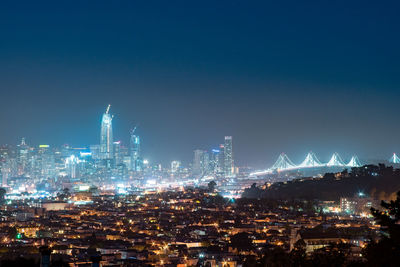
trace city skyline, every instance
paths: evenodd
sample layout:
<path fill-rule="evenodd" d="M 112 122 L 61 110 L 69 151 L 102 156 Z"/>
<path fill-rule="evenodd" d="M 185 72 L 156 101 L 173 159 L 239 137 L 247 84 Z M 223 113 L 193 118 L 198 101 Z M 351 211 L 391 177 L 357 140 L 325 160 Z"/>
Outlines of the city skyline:
<path fill-rule="evenodd" d="M 398 122 L 400 91 L 400 1 L 315 1 L 221 0 L 186 1 L 137 0 L 33 1 L 0 1 L 0 267 L 16 266 L 33 267 L 147 267 L 384 266 L 396 266 L 400 259 L 400 127 Z"/>
<path fill-rule="evenodd" d="M 335 151 L 346 157 L 346 153 L 357 153 L 360 158 L 384 158 L 396 151 L 400 151 L 397 101 L 400 91 L 398 51 L 400 39 L 395 33 L 400 20 L 395 12 L 400 4 L 391 2 L 384 5 L 354 1 L 343 6 L 339 3 L 295 3 L 283 6 L 277 3 L 258 2 L 248 4 L 231 1 L 192 3 L 185 1 L 169 4 L 158 2 L 159 9 L 147 3 L 100 3 L 83 3 L 77 8 L 71 4 L 50 3 L 42 5 L 8 3 L 1 5 L 0 22 L 6 26 L 1 37 L 0 85 L 2 102 L 0 106 L 1 143 L 14 143 L 25 135 L 32 143 L 71 144 L 78 146 L 97 142 L 98 114 L 108 104 L 113 105 L 115 140 L 128 140 L 132 125 L 140 124 L 146 154 L 161 162 L 168 162 L 170 158 L 191 158 L 191 149 L 198 147 L 216 147 L 219 136 L 231 135 L 235 137 L 236 162 L 241 165 L 254 164 L 260 167 L 268 162 L 273 163 L 281 151 L 290 154 L 295 161 L 302 159 L 310 149 L 319 155 L 330 155 Z"/>
<path fill-rule="evenodd" d="M 99 153 L 99 159 L 113 159 L 116 145 L 121 146 L 121 140 L 115 141 L 113 137 L 112 119 L 115 117 L 109 113 L 112 104 L 109 104 L 102 116 L 100 131 L 100 138 L 98 144 L 84 144 L 83 147 L 94 153 Z M 129 140 L 125 143 L 125 147 L 129 148 L 131 168 L 140 171 L 143 160 L 144 159 L 141 153 L 141 137 L 134 133 L 137 129 L 136 125 L 129 132 Z M 304 162 L 296 166 L 291 160 L 287 158 L 286 153 L 282 152 L 273 166 L 271 170 L 282 169 L 295 169 L 304 165 Z M 228 176 L 233 175 L 234 169 L 233 156 L 228 156 L 222 164 L 223 173 L 228 173 Z M 220 144 L 219 147 L 224 153 L 228 147 L 228 155 L 232 154 L 232 136 L 225 136 L 225 140 L 224 144 Z M 165 161 L 154 161 L 153 163 L 161 163 L 165 166 L 169 166 L 172 162 L 176 161 L 183 162 L 190 165 L 194 162 L 189 158 L 179 159 L 175 158 Z M 378 162 L 378 161 L 396 163 L 400 162 L 397 156 L 396 152 L 394 152 L 391 158 L 374 158 L 372 160 Z M 204 145 L 197 148 L 192 148 L 196 156 L 196 151 L 201 152 L 213 153 L 218 146 L 204 148 Z M 349 158 L 350 162 L 346 164 L 350 167 L 353 163 L 356 168 L 362 165 L 361 163 L 354 164 L 353 161 L 359 161 L 358 156 L 353 153 Z M 335 161 L 341 162 L 340 153 L 334 152 L 333 153 L 326 165 L 329 166 L 330 162 Z M 241 167 L 250 166 L 254 168 L 269 170 L 268 163 L 262 166 L 256 166 L 249 163 Z M 26 137 L 21 137 L 22 141 L 18 146 L 27 146 L 25 142 Z M 313 152 L 309 152 L 306 156 L 305 162 L 309 156 L 316 157 Z M 339 164 L 331 164 L 331 166 L 347 166 L 343 163 Z M 35 145 L 39 147 L 50 144 L 47 143 L 43 143 Z M 65 145 L 75 147 L 71 144 L 65 144 L 56 146 L 60 147 Z M 316 159 L 319 165 L 324 165 Z M 278 164 L 281 167 L 273 167 Z M 346 155 L 350 155 L 348 151 L 347 150 Z M 0 144 L 2 146 L 9 144 Z M 371 161 L 368 157 L 367 161 Z M 339 156 L 339 159 L 334 158 Z M 198 155 L 197 157 L 202 157 Z"/>
<path fill-rule="evenodd" d="M 112 121 L 115 117 L 109 113 L 112 104 L 109 104 L 102 116 L 100 130 L 100 136 L 98 144 L 83 144 L 80 146 L 89 150 L 98 152 L 101 159 L 109 159 L 113 158 L 114 152 L 116 145 L 120 146 L 122 145 L 129 149 L 130 153 L 132 167 L 140 172 L 141 168 L 140 165 L 144 158 L 141 152 L 141 137 L 136 134 L 135 133 L 138 127 L 135 126 L 129 130 L 129 137 L 123 143 L 121 139 L 115 140 L 113 138 L 113 130 Z M 207 153 L 211 153 L 219 147 L 224 152 L 224 145 L 229 147 L 226 142 L 233 139 L 231 136 L 225 136 L 225 143 L 218 145 L 206 147 L 203 144 L 198 147 L 191 148 L 187 151 L 207 151 Z M 163 161 L 156 160 L 152 163 L 160 163 L 165 166 L 169 165 L 174 161 L 184 162 L 185 164 L 189 164 L 193 163 L 190 157 L 185 158 L 168 158 Z M 383 157 L 385 158 L 365 158 L 366 161 L 379 162 L 377 161 L 396 163 L 398 160 L 396 152 L 393 152 L 392 158 Z M 246 166 L 250 166 L 257 169 L 268 169 L 267 166 L 272 161 L 268 160 L 265 164 L 260 166 L 251 162 L 241 165 L 242 167 Z M 229 174 L 229 169 L 234 169 L 233 160 L 228 159 L 226 163 L 224 161 L 222 169 Z M 355 156 L 358 161 L 358 156 L 352 152 L 345 151 L 345 154 L 350 161 L 350 165 Z M 322 160 L 329 163 L 336 156 L 340 157 L 338 152 L 335 151 L 330 154 L 327 160 Z M 65 144 L 50 144 L 58 147 L 64 146 L 81 147 L 73 144 L 63 143 Z M 288 163 L 283 163 L 283 166 L 290 166 L 288 167 L 283 167 L 289 169 L 295 165 L 288 159 Z M 287 157 L 285 152 L 281 152 L 277 160 L 274 165 L 280 163 L 282 155 Z M 307 153 L 305 161 L 312 154 L 315 156 L 314 152 L 301 152 L 303 153 Z M 33 145 L 34 146 L 48 145 L 51 143 L 44 142 Z M 24 135 L 21 142 L 25 145 L 26 138 Z M 12 144 L 0 144 L 0 146 L 9 145 L 16 145 L 16 143 Z M 355 164 L 355 166 L 361 166 L 361 164 Z M 229 146 L 233 146 L 231 142 Z M 191 152 L 187 152 L 188 155 Z M 343 164 L 344 167 L 347 164 Z M 341 164 L 336 165 L 340 166 Z"/>

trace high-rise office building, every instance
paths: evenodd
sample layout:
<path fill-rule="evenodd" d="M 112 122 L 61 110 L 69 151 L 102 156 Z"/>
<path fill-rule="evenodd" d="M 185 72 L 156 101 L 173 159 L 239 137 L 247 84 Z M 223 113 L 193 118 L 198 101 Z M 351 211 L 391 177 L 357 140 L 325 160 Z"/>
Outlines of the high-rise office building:
<path fill-rule="evenodd" d="M 28 172 L 29 154 L 29 147 L 26 145 L 25 138 L 22 138 L 21 142 L 18 146 L 17 154 L 18 156 L 18 175 L 20 176 L 25 174 Z"/>
<path fill-rule="evenodd" d="M 2 185 L 3 187 L 7 187 L 8 183 L 8 180 L 11 174 L 11 167 L 9 163 L 9 159 L 6 159 L 8 160 L 2 162 L 1 165 L 1 171 L 0 173 L 2 177 Z"/>
<path fill-rule="evenodd" d="M 194 157 L 193 161 L 192 170 L 193 175 L 198 176 L 204 176 L 209 174 L 210 172 L 210 162 L 209 155 L 207 151 L 196 149 L 198 150 L 194 150 Z"/>
<path fill-rule="evenodd" d="M 201 175 L 202 173 L 202 160 L 204 151 L 202 150 L 197 149 L 195 150 L 194 151 L 194 156 L 193 160 L 192 171 L 193 175 Z"/>
<path fill-rule="evenodd" d="M 225 136 L 224 149 L 224 173 L 225 177 L 232 177 L 234 173 L 234 162 L 233 157 L 232 140 L 232 136 Z"/>
<path fill-rule="evenodd" d="M 179 161 L 172 161 L 171 164 L 171 172 L 174 173 L 178 172 L 179 169 L 181 165 L 181 162 Z"/>
<path fill-rule="evenodd" d="M 103 159 L 112 159 L 113 155 L 113 140 L 112 123 L 113 115 L 112 117 L 109 113 L 110 105 L 108 105 L 108 106 L 105 113 L 103 114 L 102 119 L 101 127 L 100 144 L 100 157 Z"/>
<path fill-rule="evenodd" d="M 0 173 L 2 177 L 2 186 L 5 187 L 8 185 L 8 179 L 10 178 L 11 174 L 10 154 L 11 154 L 10 148 L 7 146 L 4 146 L 0 147 Z"/>
<path fill-rule="evenodd" d="M 213 174 L 221 173 L 222 172 L 221 163 L 221 159 L 220 161 L 221 155 L 221 150 L 219 149 L 213 149 L 211 150 L 210 165 L 210 169 Z"/>
<path fill-rule="evenodd" d="M 224 145 L 222 144 L 220 144 L 219 149 L 220 153 L 219 151 L 217 162 L 218 168 L 218 173 L 219 173 L 223 174 L 224 172 L 225 163 L 224 160 Z"/>
<path fill-rule="evenodd" d="M 131 156 L 129 155 L 124 155 L 122 160 L 124 161 L 122 163 L 126 166 L 128 170 L 131 170 L 131 165 L 132 167 L 131 160 Z"/>
<path fill-rule="evenodd" d="M 69 156 L 71 157 L 66 158 L 65 163 L 65 167 L 70 178 L 74 179 L 78 177 L 78 165 L 80 162 L 79 158 L 74 155 Z"/>
<path fill-rule="evenodd" d="M 100 145 L 90 145 L 90 150 L 92 159 L 97 160 L 101 159 L 100 149 Z"/>
<path fill-rule="evenodd" d="M 121 149 L 121 141 L 117 141 L 113 143 L 114 149 L 113 147 L 114 156 L 115 164 L 116 166 L 122 163 L 123 159 L 123 157 Z"/>
<path fill-rule="evenodd" d="M 130 138 L 130 146 L 131 166 L 131 170 L 136 171 L 142 171 L 142 162 L 141 155 L 140 138 L 139 136 L 135 134 L 136 127 L 131 131 Z"/>
<path fill-rule="evenodd" d="M 56 174 L 55 165 L 55 160 L 53 151 L 51 150 L 49 145 L 39 145 L 35 159 L 34 163 L 35 169 L 36 178 L 42 179 L 43 178 L 54 178 Z"/>

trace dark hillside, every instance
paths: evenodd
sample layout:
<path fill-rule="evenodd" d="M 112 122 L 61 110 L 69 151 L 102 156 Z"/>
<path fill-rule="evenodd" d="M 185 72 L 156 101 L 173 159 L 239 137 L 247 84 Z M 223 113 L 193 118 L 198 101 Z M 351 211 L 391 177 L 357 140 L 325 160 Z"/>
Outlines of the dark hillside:
<path fill-rule="evenodd" d="M 341 197 L 349 197 L 354 195 L 355 193 L 362 192 L 378 199 L 387 199 L 395 197 L 396 192 L 400 190 L 400 169 L 396 169 L 380 164 L 379 166 L 373 165 L 368 165 L 358 168 L 353 168 L 350 173 L 346 172 L 334 173 L 328 173 L 322 178 L 310 178 L 296 179 L 291 181 L 276 183 L 264 190 L 254 186 L 245 190 L 242 196 L 246 198 L 292 199 L 309 199 L 332 200 L 337 200 Z"/>

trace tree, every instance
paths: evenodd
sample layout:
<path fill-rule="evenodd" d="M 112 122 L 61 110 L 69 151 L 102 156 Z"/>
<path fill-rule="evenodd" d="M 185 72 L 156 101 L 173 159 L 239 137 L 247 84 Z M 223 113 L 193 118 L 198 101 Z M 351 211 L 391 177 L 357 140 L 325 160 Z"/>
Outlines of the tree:
<path fill-rule="evenodd" d="M 68 200 L 71 196 L 70 190 L 68 188 L 64 188 L 61 193 L 60 191 L 57 195 L 58 199 L 62 201 L 64 201 Z"/>
<path fill-rule="evenodd" d="M 275 247 L 266 251 L 265 255 L 264 256 L 261 261 L 261 266 L 272 267 L 283 267 L 292 266 L 290 257 L 289 256 L 283 248 L 279 247 Z"/>
<path fill-rule="evenodd" d="M 247 255 L 243 263 L 243 267 L 257 267 L 258 265 L 258 263 L 256 259 L 255 255 Z"/>
<path fill-rule="evenodd" d="M 313 253 L 311 256 L 310 262 L 312 266 L 330 266 L 334 267 L 339 266 L 348 266 L 346 262 L 347 252 L 348 251 L 350 250 L 350 246 L 347 244 L 338 243 L 340 244 L 332 244 L 328 246 L 315 251 Z"/>
<path fill-rule="evenodd" d="M 304 240 L 303 239 L 299 239 L 294 245 L 294 249 L 289 253 L 292 264 L 292 265 L 297 266 L 305 266 L 306 260 L 306 244 Z"/>
<path fill-rule="evenodd" d="M 92 186 L 89 188 L 89 192 L 95 195 L 96 194 L 98 194 L 99 190 L 98 191 L 98 187 L 94 186 Z"/>
<path fill-rule="evenodd" d="M 230 240 L 233 248 L 237 248 L 240 251 L 247 251 L 252 249 L 253 245 L 252 239 L 250 238 L 250 234 L 245 232 L 241 232 L 232 236 Z"/>
<path fill-rule="evenodd" d="M 216 185 L 217 185 L 215 181 L 210 181 L 208 184 L 208 188 L 209 192 L 214 192 L 215 190 Z"/>
<path fill-rule="evenodd" d="M 4 188 L 0 188 L 0 203 L 3 203 L 5 199 L 6 190 Z"/>
<path fill-rule="evenodd" d="M 381 226 L 381 238 L 378 242 L 373 241 L 368 245 L 365 251 L 365 255 L 369 266 L 397 266 L 400 261 L 400 191 L 398 191 L 396 200 L 388 202 L 382 201 L 381 206 L 385 209 L 381 211 L 377 209 L 371 208 L 371 212 L 374 217 L 376 222 Z"/>
<path fill-rule="evenodd" d="M 9 227 L 6 231 L 9 238 L 14 239 L 15 239 L 18 233 L 18 232 L 15 226 L 11 227 Z"/>
<path fill-rule="evenodd" d="M 34 261 L 36 260 L 32 258 L 27 258 L 17 257 L 19 258 L 11 259 L 7 259 L 1 260 L 0 265 L 1 266 L 15 266 L 38 267 L 40 266 L 38 261 Z"/>

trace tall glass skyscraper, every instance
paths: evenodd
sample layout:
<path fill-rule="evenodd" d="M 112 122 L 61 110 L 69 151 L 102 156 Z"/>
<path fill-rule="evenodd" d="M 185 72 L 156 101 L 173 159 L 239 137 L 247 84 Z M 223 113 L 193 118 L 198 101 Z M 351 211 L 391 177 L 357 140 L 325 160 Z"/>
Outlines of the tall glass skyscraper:
<path fill-rule="evenodd" d="M 29 147 L 26 145 L 25 138 L 22 138 L 21 142 L 18 146 L 18 152 L 17 150 L 18 156 L 18 175 L 21 176 L 27 173 L 28 169 L 29 157 Z"/>
<path fill-rule="evenodd" d="M 131 170 L 136 171 L 141 171 L 142 169 L 142 162 L 140 152 L 141 154 L 140 145 L 140 138 L 139 136 L 135 134 L 136 127 L 131 131 L 130 140 L 130 145 L 131 165 Z"/>
<path fill-rule="evenodd" d="M 210 157 L 208 152 L 204 150 L 197 149 L 195 150 L 194 151 L 194 155 L 192 169 L 192 174 L 196 176 L 202 177 L 203 176 L 209 175 L 211 171 Z"/>
<path fill-rule="evenodd" d="M 233 159 L 232 140 L 232 136 L 225 136 L 224 149 L 224 173 L 225 177 L 232 177 L 234 173 L 234 163 Z"/>
<path fill-rule="evenodd" d="M 111 105 L 108 105 L 108 106 L 105 113 L 103 114 L 102 119 L 101 127 L 100 146 L 100 157 L 103 159 L 111 159 L 113 156 L 113 141 L 112 122 L 113 116 L 109 115 L 109 110 Z"/>
<path fill-rule="evenodd" d="M 113 143 L 114 147 L 113 146 L 114 158 L 114 162 L 116 166 L 122 163 L 123 158 L 121 148 L 121 141 L 117 141 Z"/>
<path fill-rule="evenodd" d="M 217 149 L 212 149 L 210 155 L 210 171 L 214 174 L 220 173 L 221 171 L 221 167 L 220 156 L 221 150 Z"/>

